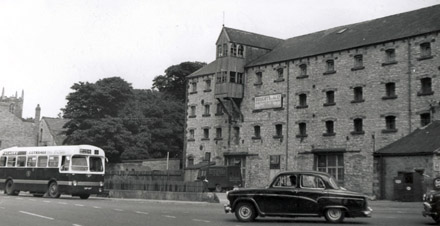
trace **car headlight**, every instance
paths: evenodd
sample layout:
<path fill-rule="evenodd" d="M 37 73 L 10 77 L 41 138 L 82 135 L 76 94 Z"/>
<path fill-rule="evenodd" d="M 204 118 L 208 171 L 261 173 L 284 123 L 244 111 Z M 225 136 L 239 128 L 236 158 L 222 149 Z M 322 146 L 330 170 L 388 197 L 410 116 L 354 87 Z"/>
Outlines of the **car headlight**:
<path fill-rule="evenodd" d="M 430 195 L 429 196 L 429 202 L 432 202 L 434 197 L 434 195 L 432 194 Z"/>
<path fill-rule="evenodd" d="M 99 184 L 99 186 L 102 186 L 100 187 L 104 186 L 104 182 L 102 181 L 100 181 Z"/>
<path fill-rule="evenodd" d="M 423 196 L 422 200 L 425 201 L 426 201 L 426 194 L 423 194 Z"/>
<path fill-rule="evenodd" d="M 77 186 L 77 184 L 78 184 L 76 180 L 73 181 L 73 186 Z"/>

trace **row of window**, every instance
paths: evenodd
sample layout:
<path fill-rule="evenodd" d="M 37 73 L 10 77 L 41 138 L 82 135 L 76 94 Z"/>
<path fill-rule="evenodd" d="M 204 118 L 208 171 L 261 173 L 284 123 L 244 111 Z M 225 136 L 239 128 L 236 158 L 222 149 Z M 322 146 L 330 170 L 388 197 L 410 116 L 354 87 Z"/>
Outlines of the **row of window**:
<path fill-rule="evenodd" d="M 418 93 L 419 96 L 430 95 L 434 93 L 432 89 L 432 79 L 428 77 L 420 79 L 421 85 L 421 89 Z M 393 81 L 385 84 L 385 95 L 381 99 L 393 99 L 397 98 L 396 91 L 396 85 Z M 353 95 L 354 99 L 350 102 L 354 103 L 365 102 L 363 91 L 363 86 L 353 87 Z M 325 91 L 326 99 L 324 106 L 330 106 L 335 105 L 335 90 L 329 90 Z M 303 93 L 298 94 L 298 104 L 297 108 L 308 108 L 307 99 L 307 94 Z"/>
<path fill-rule="evenodd" d="M 421 54 L 419 60 L 424 59 L 428 59 L 432 58 L 431 51 L 431 45 L 428 41 L 424 43 L 420 44 L 420 48 Z M 397 63 L 396 58 L 396 53 L 395 49 L 386 49 L 385 52 L 385 60 L 383 66 L 389 65 Z M 353 57 L 354 59 L 354 64 L 352 69 L 353 71 L 358 70 L 364 69 L 364 59 L 362 54 L 358 54 Z M 322 74 L 327 75 L 336 73 L 335 64 L 335 60 L 331 59 L 327 59 L 325 63 L 326 63 L 326 71 Z M 307 64 L 299 64 L 300 74 L 297 78 L 303 78 L 308 77 L 308 73 Z M 277 77 L 275 81 L 283 80 L 284 72 L 283 68 L 277 68 Z M 255 85 L 262 85 L 262 72 L 256 72 L 256 80 Z"/>
<path fill-rule="evenodd" d="M 381 131 L 384 133 L 388 133 L 397 132 L 396 121 L 396 116 L 390 115 L 385 116 L 385 128 Z M 353 131 L 350 133 L 353 135 L 357 135 L 364 134 L 364 118 L 354 118 L 353 121 Z M 336 136 L 335 127 L 335 120 L 328 120 L 324 122 L 325 126 L 325 132 L 323 136 Z M 308 136 L 307 131 L 307 122 L 299 122 L 298 125 L 298 132 L 296 137 L 303 138 Z M 421 126 L 425 126 L 431 122 L 431 113 L 424 113 L 420 115 L 420 120 Z M 275 124 L 275 133 L 272 138 L 283 138 L 283 124 Z M 254 125 L 254 133 L 252 139 L 262 139 L 261 129 L 261 125 Z M 203 135 L 202 140 L 210 140 L 210 128 L 203 128 Z M 215 134 L 215 140 L 219 140 L 223 139 L 222 128 L 218 127 Z M 189 129 L 189 136 L 188 141 L 195 141 L 195 129 Z M 234 136 L 238 142 L 239 139 L 239 127 L 235 127 Z"/>
<path fill-rule="evenodd" d="M 0 157 L 0 167 L 26 167 L 49 168 L 58 168 L 60 163 L 60 156 L 54 156 L 4 156 Z M 70 167 L 70 162 L 72 162 L 71 170 L 82 171 L 87 171 L 89 170 L 87 158 L 89 158 L 85 156 L 62 156 L 61 161 L 61 171 L 68 171 Z M 90 165 L 90 172 L 103 172 L 103 166 L 102 161 L 100 157 L 90 157 L 89 161 Z"/>
<path fill-rule="evenodd" d="M 219 44 L 217 47 L 217 56 L 220 57 L 232 56 L 237 57 L 243 57 L 244 55 L 244 51 L 245 49 L 243 45 L 232 43 L 225 43 L 223 44 Z"/>
<path fill-rule="evenodd" d="M 343 185 L 344 179 L 344 159 L 342 153 L 333 154 L 327 154 L 324 153 L 320 154 L 315 154 L 314 159 L 314 170 L 328 173 L 334 177 L 337 181 L 339 185 Z M 281 169 L 281 155 L 271 155 L 269 159 L 269 165 L 270 169 L 274 169 L 277 170 Z"/>
<path fill-rule="evenodd" d="M 204 111 L 202 117 L 210 117 L 211 115 L 211 104 L 207 103 L 209 104 L 204 104 Z M 216 111 L 215 115 L 218 116 L 224 115 L 222 106 L 219 102 L 216 106 Z M 191 108 L 190 109 L 189 118 L 195 118 L 196 116 L 196 107 L 198 106 L 193 105 L 189 107 Z"/>

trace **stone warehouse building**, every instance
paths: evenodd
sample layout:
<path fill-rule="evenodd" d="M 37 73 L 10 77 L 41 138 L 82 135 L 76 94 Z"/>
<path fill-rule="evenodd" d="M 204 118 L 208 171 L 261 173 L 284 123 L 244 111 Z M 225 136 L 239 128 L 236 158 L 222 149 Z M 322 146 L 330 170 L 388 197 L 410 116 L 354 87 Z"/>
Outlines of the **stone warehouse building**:
<path fill-rule="evenodd" d="M 246 187 L 263 186 L 279 171 L 290 170 L 316 170 L 330 172 L 346 188 L 370 194 L 380 194 L 373 153 L 383 147 L 431 122 L 433 108 L 439 105 L 440 95 L 440 35 L 440 5 L 355 24 L 342 26 L 284 40 L 230 28 L 223 27 L 216 43 L 216 60 L 187 77 L 187 110 L 184 158 L 185 166 L 197 165 L 208 159 L 218 165 L 241 165 Z"/>

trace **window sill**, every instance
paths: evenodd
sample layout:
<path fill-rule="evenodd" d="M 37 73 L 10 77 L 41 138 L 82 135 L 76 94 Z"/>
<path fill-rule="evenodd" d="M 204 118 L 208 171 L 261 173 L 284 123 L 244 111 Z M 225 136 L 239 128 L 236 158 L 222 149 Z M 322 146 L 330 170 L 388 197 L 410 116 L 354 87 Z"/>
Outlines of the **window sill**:
<path fill-rule="evenodd" d="M 264 83 L 260 82 L 258 83 L 254 83 L 254 86 L 260 86 Z"/>
<path fill-rule="evenodd" d="M 202 117 L 210 117 L 212 115 L 210 114 L 203 114 Z"/>
<path fill-rule="evenodd" d="M 273 138 L 276 139 L 282 139 L 283 137 L 283 135 L 274 135 Z"/>
<path fill-rule="evenodd" d="M 429 56 L 424 56 L 417 58 L 418 61 L 427 60 L 427 59 L 431 59 L 434 57 L 431 55 Z"/>
<path fill-rule="evenodd" d="M 193 138 L 191 138 L 186 140 L 189 142 L 192 142 L 196 140 Z"/>
<path fill-rule="evenodd" d="M 281 111 L 286 109 L 283 107 L 279 108 L 274 108 L 273 111 Z"/>
<path fill-rule="evenodd" d="M 365 67 L 364 66 L 361 66 L 357 67 L 351 68 L 351 71 L 356 71 L 365 69 Z"/>
<path fill-rule="evenodd" d="M 253 110 L 252 113 L 258 113 L 264 111 L 261 109 L 256 109 L 258 110 Z"/>
<path fill-rule="evenodd" d="M 365 131 L 353 131 L 349 134 L 354 135 L 364 135 L 365 133 Z"/>
<path fill-rule="evenodd" d="M 324 103 L 323 106 L 325 107 L 330 106 L 334 106 L 337 104 L 335 103 Z"/>
<path fill-rule="evenodd" d="M 196 118 L 196 115 L 189 115 L 191 116 L 187 116 L 190 118 Z"/>
<path fill-rule="evenodd" d="M 302 75 L 295 77 L 298 79 L 302 79 L 307 78 L 310 76 L 308 75 Z"/>
<path fill-rule="evenodd" d="M 361 100 L 354 100 L 350 102 L 352 103 L 361 103 L 366 101 L 363 99 Z"/>
<path fill-rule="evenodd" d="M 323 136 L 327 137 L 334 136 L 337 134 L 335 133 L 324 133 Z"/>
<path fill-rule="evenodd" d="M 303 105 L 305 106 L 296 106 L 297 109 L 303 109 L 308 108 L 308 105 Z"/>
<path fill-rule="evenodd" d="M 399 130 L 395 129 L 384 129 L 380 132 L 385 133 L 395 133 Z"/>
<path fill-rule="evenodd" d="M 302 134 L 298 134 L 297 136 L 296 134 L 296 138 L 305 138 L 309 136 L 306 134 L 300 135 Z"/>
<path fill-rule="evenodd" d="M 225 114 L 223 113 L 216 113 L 215 116 L 223 116 Z"/>
<path fill-rule="evenodd" d="M 383 66 L 393 65 L 399 63 L 396 61 L 390 61 L 392 62 L 388 62 L 382 63 L 382 67 Z"/>
<path fill-rule="evenodd" d="M 211 139 L 209 138 L 202 138 L 201 141 L 209 141 Z"/>
<path fill-rule="evenodd" d="M 261 137 L 255 137 L 255 136 L 250 139 L 254 140 L 261 140 Z"/>
<path fill-rule="evenodd" d="M 284 78 L 280 78 L 273 81 L 276 83 L 281 82 L 283 82 L 286 80 Z"/>
<path fill-rule="evenodd" d="M 194 92 L 190 92 L 189 94 L 197 94 L 197 91 L 192 91 Z"/>
<path fill-rule="evenodd" d="M 215 141 L 223 140 L 223 138 L 219 138 L 221 137 L 217 138 L 214 138 Z"/>
<path fill-rule="evenodd" d="M 334 74 L 337 72 L 334 70 L 332 71 L 327 71 L 322 74 L 324 75 L 329 75 Z"/>
<path fill-rule="evenodd" d="M 213 90 L 209 89 L 205 89 L 207 90 L 204 90 L 204 92 L 211 92 Z"/>
<path fill-rule="evenodd" d="M 420 96 L 424 96 L 433 95 L 434 93 L 434 91 L 429 91 L 431 92 L 418 92 L 417 95 Z"/>
<path fill-rule="evenodd" d="M 397 99 L 397 95 L 392 95 L 394 96 L 383 96 L 382 99 L 383 100 Z"/>

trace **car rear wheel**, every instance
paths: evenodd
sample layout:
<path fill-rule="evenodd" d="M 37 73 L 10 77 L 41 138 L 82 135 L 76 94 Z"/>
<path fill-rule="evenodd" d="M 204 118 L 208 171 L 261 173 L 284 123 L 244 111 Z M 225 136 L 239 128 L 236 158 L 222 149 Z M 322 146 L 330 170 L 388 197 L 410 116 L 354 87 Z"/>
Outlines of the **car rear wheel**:
<path fill-rule="evenodd" d="M 439 215 L 435 215 L 435 217 L 433 214 L 432 218 L 436 223 L 440 223 L 440 216 Z"/>
<path fill-rule="evenodd" d="M 330 208 L 326 210 L 325 211 L 324 215 L 327 221 L 333 223 L 338 223 L 342 222 L 345 216 L 345 214 L 343 210 L 338 208 Z"/>
<path fill-rule="evenodd" d="M 256 218 L 257 214 L 255 208 L 251 203 L 247 202 L 240 202 L 242 203 L 238 203 L 236 208 L 235 210 L 235 214 L 237 219 L 242 222 L 248 222 L 252 221 Z"/>

